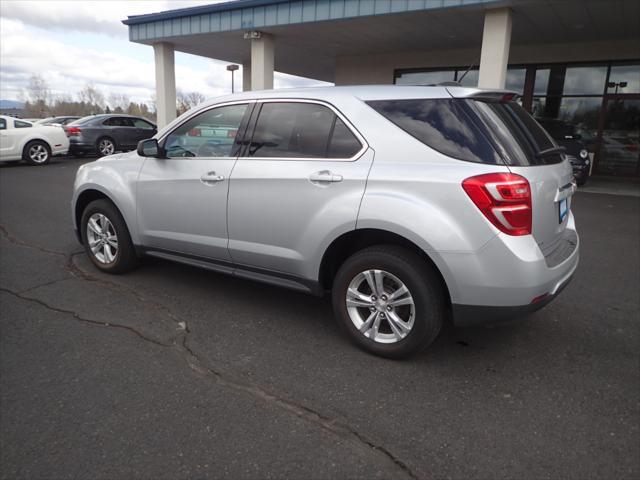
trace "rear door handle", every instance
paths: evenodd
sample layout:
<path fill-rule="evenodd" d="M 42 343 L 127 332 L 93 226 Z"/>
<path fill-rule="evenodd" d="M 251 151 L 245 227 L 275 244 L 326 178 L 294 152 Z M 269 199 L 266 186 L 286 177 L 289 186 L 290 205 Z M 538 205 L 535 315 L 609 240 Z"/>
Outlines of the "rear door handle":
<path fill-rule="evenodd" d="M 344 179 L 341 175 L 337 175 L 327 170 L 316 172 L 310 175 L 309 180 L 313 183 L 331 183 L 340 182 Z"/>
<path fill-rule="evenodd" d="M 215 171 L 211 171 L 204 174 L 200 178 L 202 182 L 206 184 L 210 184 L 220 182 L 224 180 L 224 176 L 220 175 L 217 175 Z"/>

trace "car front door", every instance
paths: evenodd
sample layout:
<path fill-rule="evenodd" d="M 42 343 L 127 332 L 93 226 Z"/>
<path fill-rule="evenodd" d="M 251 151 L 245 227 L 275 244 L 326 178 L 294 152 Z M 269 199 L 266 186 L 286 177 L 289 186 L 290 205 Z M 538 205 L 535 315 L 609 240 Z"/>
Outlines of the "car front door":
<path fill-rule="evenodd" d="M 234 263 L 271 272 L 277 272 L 309 280 L 315 279 L 314 262 L 323 250 L 328 239 L 355 228 L 358 210 L 365 188 L 366 179 L 373 159 L 373 151 L 367 147 L 365 142 L 330 105 L 317 102 L 283 100 L 262 102 L 255 107 L 254 117 L 248 130 L 253 132 L 250 143 L 236 163 L 231 180 L 228 211 L 229 251 Z"/>
<path fill-rule="evenodd" d="M 146 247 L 154 250 L 185 254 L 225 262 L 230 262 L 227 246 L 227 199 L 230 175 L 237 157 L 240 141 L 238 134 L 246 123 L 252 103 L 242 103 L 212 107 L 194 116 L 178 126 L 161 140 L 160 144 L 166 152 L 166 158 L 146 158 L 139 176 L 137 190 L 138 227 L 142 243 Z"/>

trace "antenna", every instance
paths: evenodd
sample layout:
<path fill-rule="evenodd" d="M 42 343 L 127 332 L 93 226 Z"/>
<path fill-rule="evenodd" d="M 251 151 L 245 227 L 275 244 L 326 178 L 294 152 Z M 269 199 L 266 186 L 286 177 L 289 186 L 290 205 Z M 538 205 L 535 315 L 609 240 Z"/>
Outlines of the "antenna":
<path fill-rule="evenodd" d="M 457 78 L 457 82 L 460 83 L 463 79 L 475 65 L 473 64 L 472 63 L 458 80 Z"/>

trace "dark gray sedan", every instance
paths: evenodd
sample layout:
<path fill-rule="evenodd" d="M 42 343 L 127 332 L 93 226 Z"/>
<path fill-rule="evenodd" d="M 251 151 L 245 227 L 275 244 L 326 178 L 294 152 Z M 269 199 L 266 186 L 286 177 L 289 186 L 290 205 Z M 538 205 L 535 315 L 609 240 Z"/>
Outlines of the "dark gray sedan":
<path fill-rule="evenodd" d="M 94 153 L 103 156 L 110 155 L 117 151 L 126 151 L 135 149 L 139 141 L 150 138 L 157 133 L 156 125 L 145 118 L 119 114 L 104 114 L 84 117 L 63 127 L 70 141 L 69 152 L 74 155 L 81 156 Z"/>

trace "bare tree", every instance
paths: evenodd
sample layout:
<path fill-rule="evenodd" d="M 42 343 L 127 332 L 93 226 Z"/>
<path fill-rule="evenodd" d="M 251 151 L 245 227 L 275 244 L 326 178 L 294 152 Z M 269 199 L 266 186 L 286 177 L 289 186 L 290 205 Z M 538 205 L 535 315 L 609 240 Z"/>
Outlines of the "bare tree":
<path fill-rule="evenodd" d="M 190 92 L 186 93 L 180 90 L 177 90 L 176 95 L 176 105 L 178 114 L 182 114 L 191 108 L 201 103 L 205 100 L 205 96 L 198 92 Z"/>
<path fill-rule="evenodd" d="M 113 111 L 118 111 L 118 114 L 122 112 L 128 107 L 130 103 L 130 99 L 128 95 L 124 94 L 111 93 L 108 98 L 108 103 Z"/>
<path fill-rule="evenodd" d="M 92 109 L 96 109 L 101 111 L 104 109 L 105 103 L 104 95 L 102 93 L 94 84 L 88 83 L 78 94 L 79 101 L 84 103 Z"/>
<path fill-rule="evenodd" d="M 41 75 L 34 75 L 31 76 L 25 91 L 21 96 L 25 99 L 25 104 L 24 108 L 28 116 L 33 117 L 44 117 L 48 115 L 49 111 L 49 103 L 51 99 L 51 94 L 47 83 Z"/>
<path fill-rule="evenodd" d="M 26 100 L 33 104 L 40 103 L 48 105 L 51 95 L 49 87 L 45 79 L 40 75 L 33 74 L 30 78 L 26 93 Z"/>

